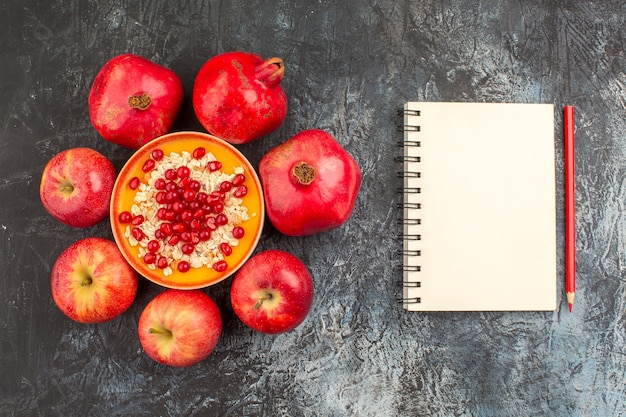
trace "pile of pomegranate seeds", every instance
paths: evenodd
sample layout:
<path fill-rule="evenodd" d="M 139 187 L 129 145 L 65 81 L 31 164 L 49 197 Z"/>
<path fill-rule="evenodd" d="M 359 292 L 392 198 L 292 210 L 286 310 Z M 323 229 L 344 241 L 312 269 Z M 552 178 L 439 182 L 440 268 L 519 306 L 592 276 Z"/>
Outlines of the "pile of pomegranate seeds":
<path fill-rule="evenodd" d="M 120 213 L 118 218 L 121 223 L 126 224 L 126 236 L 130 244 L 139 247 L 139 255 L 150 269 L 162 269 L 165 276 L 171 275 L 174 267 L 181 272 L 186 272 L 193 268 L 207 266 L 221 272 L 228 268 L 228 258 L 245 233 L 242 223 L 249 218 L 247 208 L 242 205 L 242 199 L 248 192 L 243 167 L 236 167 L 231 174 L 223 173 L 221 162 L 200 146 L 192 152 L 172 153 L 166 156 L 160 148 L 153 151 L 150 158 L 143 162 L 144 178 L 135 177 L 129 180 L 128 187 L 136 192 L 131 210 Z"/>

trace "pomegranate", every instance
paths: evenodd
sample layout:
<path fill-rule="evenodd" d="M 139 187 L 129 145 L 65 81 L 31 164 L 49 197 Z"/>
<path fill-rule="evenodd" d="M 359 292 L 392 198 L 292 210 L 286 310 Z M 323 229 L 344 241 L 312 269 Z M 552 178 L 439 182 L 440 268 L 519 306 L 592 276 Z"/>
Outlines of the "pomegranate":
<path fill-rule="evenodd" d="M 273 225 L 284 234 L 294 236 L 302 236 L 330 230 L 343 224 L 351 216 L 362 179 L 360 168 L 348 152 L 329 133 L 316 129 L 310 129 L 299 133 L 287 141 L 270 150 L 261 160 L 259 166 L 259 175 L 263 189 L 268 217 Z"/>
<path fill-rule="evenodd" d="M 169 132 L 181 108 L 184 93 L 181 80 L 173 71 L 134 54 L 124 54 L 113 58 L 106 63 L 94 79 L 88 100 L 90 117 L 93 125 L 103 138 L 111 142 L 133 149 L 137 149 L 151 140 Z"/>
<path fill-rule="evenodd" d="M 218 55 L 207 61 L 196 76 L 192 99 L 194 110 L 199 121 L 208 132 L 234 144 L 242 144 L 259 138 L 277 129 L 285 119 L 287 108 L 287 98 L 281 84 L 284 74 L 283 61 L 279 58 L 272 58 L 265 60 L 256 54 L 243 52 L 229 52 Z"/>

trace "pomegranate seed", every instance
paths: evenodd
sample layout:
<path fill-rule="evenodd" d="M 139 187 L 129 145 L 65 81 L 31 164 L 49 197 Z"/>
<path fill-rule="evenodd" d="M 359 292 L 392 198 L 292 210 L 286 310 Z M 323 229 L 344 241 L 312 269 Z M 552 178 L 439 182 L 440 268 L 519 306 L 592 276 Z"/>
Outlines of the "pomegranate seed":
<path fill-rule="evenodd" d="M 224 201 L 226 196 L 224 192 L 218 191 L 213 191 L 210 195 L 210 197 L 217 199 L 217 201 Z"/>
<path fill-rule="evenodd" d="M 122 223 L 127 223 L 131 222 L 132 218 L 132 214 L 130 212 L 126 211 L 119 213 L 118 220 Z"/>
<path fill-rule="evenodd" d="M 156 161 L 160 161 L 164 156 L 164 152 L 160 149 L 156 149 L 151 152 L 152 159 L 154 159 Z"/>
<path fill-rule="evenodd" d="M 216 161 L 210 161 L 207 165 L 209 171 L 213 172 L 218 170 L 221 169 L 222 165 L 223 164 L 219 161 L 215 160 Z"/>
<path fill-rule="evenodd" d="M 134 177 L 130 179 L 128 185 L 130 189 L 135 190 L 139 187 L 140 183 L 140 181 L 138 177 Z"/>
<path fill-rule="evenodd" d="M 153 159 L 149 159 L 145 161 L 142 167 L 142 171 L 146 173 L 152 171 L 156 165 L 156 163 Z"/>
<path fill-rule="evenodd" d="M 156 255 L 153 253 L 149 252 L 144 255 L 143 258 L 144 263 L 148 264 L 152 264 L 155 263 L 156 259 Z"/>
<path fill-rule="evenodd" d="M 176 191 L 167 191 L 165 194 L 165 201 L 167 202 L 171 202 L 175 201 L 178 197 L 178 195 Z"/>
<path fill-rule="evenodd" d="M 202 224 L 200 220 L 198 219 L 193 219 L 192 221 L 191 219 L 190 226 L 192 230 L 194 230 L 198 231 L 202 229 Z"/>
<path fill-rule="evenodd" d="M 170 236 L 173 232 L 173 227 L 171 223 L 164 222 L 160 224 L 159 229 L 160 230 L 166 235 L 164 236 Z"/>
<path fill-rule="evenodd" d="M 205 210 L 203 210 L 202 208 L 198 208 L 192 212 L 192 218 L 197 219 L 199 219 L 198 220 L 203 218 L 205 214 Z"/>
<path fill-rule="evenodd" d="M 177 167 L 179 168 L 176 170 L 177 177 L 183 179 L 181 178 L 185 178 L 189 177 L 190 173 L 190 169 L 186 166 L 182 165 L 184 166 Z"/>
<path fill-rule="evenodd" d="M 177 222 L 175 223 L 171 226 L 172 232 L 178 233 L 182 233 L 188 230 L 188 227 L 186 223 L 181 221 L 182 222 Z"/>
<path fill-rule="evenodd" d="M 227 216 L 222 213 L 220 213 L 215 217 L 217 225 L 220 226 L 222 226 L 228 224 L 228 220 Z"/>
<path fill-rule="evenodd" d="M 184 254 L 190 255 L 191 254 L 195 251 L 195 247 L 193 244 L 189 243 L 186 243 L 181 246 L 181 250 L 183 253 Z"/>
<path fill-rule="evenodd" d="M 143 223 L 145 219 L 143 215 L 137 215 L 132 218 L 131 223 L 133 225 L 139 225 Z"/>
<path fill-rule="evenodd" d="M 211 237 L 211 231 L 206 229 L 202 229 L 199 233 L 199 237 L 201 241 L 208 241 Z"/>
<path fill-rule="evenodd" d="M 210 205 L 211 206 L 217 203 L 218 202 L 220 202 L 219 196 L 213 195 L 208 195 L 206 199 L 206 204 Z"/>
<path fill-rule="evenodd" d="M 190 177 L 187 176 L 182 178 L 179 184 L 181 188 L 186 189 L 184 188 L 189 188 L 189 184 L 193 181 Z"/>
<path fill-rule="evenodd" d="M 190 242 L 192 239 L 191 232 L 187 231 L 185 231 L 180 233 L 180 240 L 184 242 Z"/>
<path fill-rule="evenodd" d="M 166 203 L 167 199 L 166 198 L 166 192 L 162 191 L 160 191 L 155 195 L 155 199 L 158 204 L 162 204 Z"/>
<path fill-rule="evenodd" d="M 184 190 L 183 193 L 182 197 L 184 201 L 189 202 L 193 201 L 196 197 L 196 192 L 193 190 L 188 188 Z"/>
<path fill-rule="evenodd" d="M 233 193 L 233 196 L 237 198 L 241 198 L 245 196 L 246 195 L 248 191 L 246 186 L 245 185 L 241 185 L 237 187 Z"/>
<path fill-rule="evenodd" d="M 160 248 L 161 245 L 159 241 L 157 240 L 151 240 L 147 243 L 147 247 L 148 251 L 153 253 L 157 252 Z"/>
<path fill-rule="evenodd" d="M 191 180 L 188 185 L 188 188 L 196 192 L 200 191 L 200 190 L 202 186 L 200 182 L 196 180 Z"/>
<path fill-rule="evenodd" d="M 162 240 L 166 238 L 166 236 L 164 232 L 162 230 L 158 229 L 154 231 L 154 234 L 156 239 Z"/>
<path fill-rule="evenodd" d="M 232 254 L 232 247 L 226 242 L 222 242 L 220 245 L 220 251 L 226 256 L 228 256 Z"/>
<path fill-rule="evenodd" d="M 154 185 L 155 189 L 160 190 L 165 190 L 166 184 L 166 183 L 165 179 L 161 178 L 157 178 L 159 179 L 156 179 Z"/>
<path fill-rule="evenodd" d="M 230 181 L 222 181 L 219 186 L 219 190 L 222 192 L 229 192 L 233 185 Z"/>
<path fill-rule="evenodd" d="M 216 230 L 218 226 L 216 218 L 211 216 L 207 218 L 206 223 L 206 227 L 211 231 Z"/>
<path fill-rule="evenodd" d="M 222 202 L 218 202 L 213 205 L 213 212 L 217 213 L 221 213 L 224 209 L 225 206 L 224 205 Z"/>
<path fill-rule="evenodd" d="M 208 194 L 204 192 L 198 192 L 196 196 L 196 201 L 197 201 L 201 204 L 207 204 L 207 200 Z"/>
<path fill-rule="evenodd" d="M 240 226 L 238 226 L 233 228 L 232 233 L 233 237 L 237 239 L 241 239 L 245 234 L 245 230 Z"/>
<path fill-rule="evenodd" d="M 142 230 L 136 227 L 131 229 L 131 234 L 135 240 L 140 241 L 144 238 L 145 235 L 144 234 Z"/>
<path fill-rule="evenodd" d="M 196 231 L 192 231 L 190 235 L 190 240 L 192 244 L 197 245 L 200 241 L 201 240 L 199 234 L 200 233 Z"/>
<path fill-rule="evenodd" d="M 206 153 L 206 152 L 205 148 L 201 147 L 199 147 L 195 149 L 192 154 L 193 158 L 197 159 L 201 159 Z"/>
<path fill-rule="evenodd" d="M 170 246 L 174 246 L 180 241 L 180 237 L 178 234 L 174 234 L 169 238 L 168 243 Z"/>
<path fill-rule="evenodd" d="M 162 207 L 157 210 L 157 218 L 160 220 L 166 220 L 166 215 L 167 211 L 166 208 Z"/>
<path fill-rule="evenodd" d="M 224 260 L 219 260 L 212 265 L 213 269 L 218 272 L 224 272 L 227 268 L 228 266 L 226 261 Z"/>
<path fill-rule="evenodd" d="M 238 186 L 242 184 L 245 180 L 245 176 L 242 174 L 236 174 L 233 179 L 232 181 L 232 185 L 234 186 Z"/>
<path fill-rule="evenodd" d="M 193 212 L 190 210 L 184 210 L 180 215 L 180 219 L 181 221 L 186 223 L 190 222 L 193 218 Z"/>
<path fill-rule="evenodd" d="M 186 208 L 186 206 L 184 202 L 180 201 L 174 201 L 172 205 L 172 210 L 176 213 L 182 213 Z"/>
<path fill-rule="evenodd" d="M 169 192 L 173 191 L 177 191 L 178 187 L 177 183 L 174 181 L 170 181 L 166 183 L 165 187 L 165 191 L 169 191 Z"/>
<path fill-rule="evenodd" d="M 176 213 L 172 210 L 170 209 L 166 211 L 165 216 L 165 220 L 166 220 L 170 222 L 174 221 L 176 218 Z"/>
<path fill-rule="evenodd" d="M 165 171 L 164 175 L 166 179 L 172 181 L 177 179 L 177 175 L 176 170 L 175 170 L 171 168 Z"/>
<path fill-rule="evenodd" d="M 179 221 L 181 220 L 181 216 L 184 211 L 187 210 L 187 204 L 184 202 L 179 200 L 175 200 L 175 201 L 168 204 L 166 206 L 169 211 L 172 212 L 175 220 Z"/>
<path fill-rule="evenodd" d="M 168 262 L 167 258 L 163 257 L 160 257 L 157 261 L 157 267 L 161 269 L 163 269 L 167 267 L 168 266 Z"/>
<path fill-rule="evenodd" d="M 179 272 L 184 273 L 188 272 L 190 269 L 190 265 L 188 262 L 184 261 L 180 261 L 177 266 L 177 270 L 178 268 Z"/>

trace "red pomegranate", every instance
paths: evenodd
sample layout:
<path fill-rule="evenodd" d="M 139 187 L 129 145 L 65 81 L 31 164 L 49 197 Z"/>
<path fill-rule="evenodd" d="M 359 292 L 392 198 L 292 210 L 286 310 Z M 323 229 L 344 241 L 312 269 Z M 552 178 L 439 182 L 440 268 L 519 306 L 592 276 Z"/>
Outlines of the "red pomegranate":
<path fill-rule="evenodd" d="M 303 131 L 269 151 L 261 160 L 259 166 L 259 176 L 262 183 L 266 205 L 266 212 L 272 224 L 283 234 L 294 236 L 301 236 L 326 231 L 340 226 L 349 218 L 353 210 L 362 179 L 360 168 L 350 154 L 327 132 L 315 129 Z"/>
<path fill-rule="evenodd" d="M 284 74 L 283 61 L 279 58 L 272 58 L 265 60 L 256 54 L 244 52 L 228 52 L 216 56 L 205 63 L 196 76 L 192 99 L 194 111 L 199 121 L 208 132 L 234 144 L 242 144 L 259 138 L 277 129 L 285 119 L 287 108 L 287 97 L 281 85 Z"/>
<path fill-rule="evenodd" d="M 90 117 L 93 125 L 103 138 L 111 142 L 133 149 L 137 149 L 151 140 L 169 132 L 181 107 L 184 93 L 181 79 L 171 70 L 142 57 L 131 54 L 124 54 L 113 58 L 106 63 L 94 79 L 88 100 Z"/>

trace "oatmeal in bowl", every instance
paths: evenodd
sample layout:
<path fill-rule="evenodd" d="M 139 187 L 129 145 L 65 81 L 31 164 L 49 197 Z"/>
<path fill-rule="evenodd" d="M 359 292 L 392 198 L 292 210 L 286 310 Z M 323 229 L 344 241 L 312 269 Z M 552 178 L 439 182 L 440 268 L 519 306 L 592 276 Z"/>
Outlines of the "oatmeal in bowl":
<path fill-rule="evenodd" d="M 246 158 L 233 146 L 216 137 L 198 132 L 176 132 L 155 139 L 138 150 L 121 170 L 113 190 L 111 202 L 111 222 L 114 238 L 128 262 L 144 277 L 164 287 L 183 289 L 202 288 L 219 282 L 231 275 L 250 257 L 259 241 L 264 221 L 264 204 L 258 176 Z"/>

